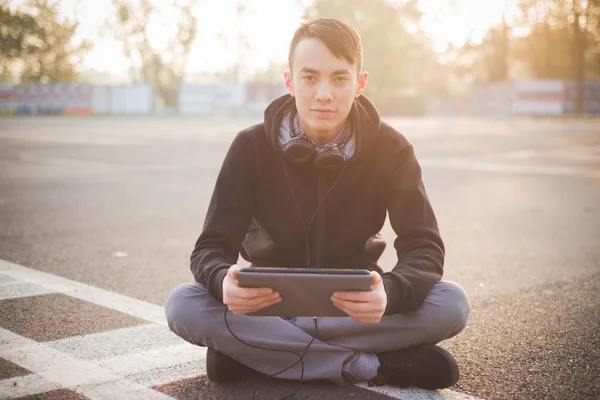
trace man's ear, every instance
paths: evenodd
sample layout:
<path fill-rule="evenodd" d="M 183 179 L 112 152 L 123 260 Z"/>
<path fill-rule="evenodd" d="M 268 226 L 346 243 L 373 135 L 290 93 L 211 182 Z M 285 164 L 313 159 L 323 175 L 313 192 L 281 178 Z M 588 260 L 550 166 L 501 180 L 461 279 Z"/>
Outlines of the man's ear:
<path fill-rule="evenodd" d="M 289 70 L 285 70 L 284 73 L 284 80 L 285 86 L 288 92 L 291 96 L 294 96 L 293 83 L 292 75 L 290 71 Z"/>
<path fill-rule="evenodd" d="M 362 95 L 365 90 L 367 86 L 368 78 L 369 73 L 366 70 L 359 75 L 357 89 L 355 94 L 355 98 L 357 98 L 361 95 Z"/>

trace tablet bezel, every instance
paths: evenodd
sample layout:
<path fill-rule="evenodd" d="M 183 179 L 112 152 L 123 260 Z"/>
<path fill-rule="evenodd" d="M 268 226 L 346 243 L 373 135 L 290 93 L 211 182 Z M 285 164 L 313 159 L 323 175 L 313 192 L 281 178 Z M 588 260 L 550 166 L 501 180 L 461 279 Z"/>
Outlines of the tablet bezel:
<path fill-rule="evenodd" d="M 348 317 L 348 315 L 334 306 L 330 298 L 333 293 L 339 291 L 370 291 L 371 283 L 370 271 L 363 269 L 327 269 L 293 268 L 245 267 L 239 270 L 237 278 L 240 287 L 263 287 L 270 288 L 280 293 L 282 301 L 258 311 L 245 315 L 257 316 L 298 317 L 302 316 L 327 317 Z"/>

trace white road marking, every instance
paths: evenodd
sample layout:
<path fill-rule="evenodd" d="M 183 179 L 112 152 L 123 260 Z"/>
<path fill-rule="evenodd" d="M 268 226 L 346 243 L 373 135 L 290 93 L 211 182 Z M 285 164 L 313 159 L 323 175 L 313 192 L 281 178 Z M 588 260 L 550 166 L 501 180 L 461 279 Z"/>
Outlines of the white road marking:
<path fill-rule="evenodd" d="M 104 382 L 119 379 L 117 376 L 90 363 L 80 360 L 51 348 L 41 343 L 26 339 L 20 343 L 28 342 L 28 344 L 20 346 L 13 346 L 11 350 L 2 351 L 1 357 L 9 361 L 41 376 L 51 382 L 55 382 L 60 384 L 64 387 L 69 387 L 83 384 Z M 11 333 L 0 327 L 0 337 L 5 337 Z"/>
<path fill-rule="evenodd" d="M 153 390 L 144 386 L 125 380 L 114 381 L 96 385 L 85 386 L 77 388 L 77 392 L 82 393 L 82 394 L 95 400 L 128 400 L 133 399 L 156 400 L 173 400 L 173 398 L 165 394 Z"/>
<path fill-rule="evenodd" d="M 128 354 L 100 361 L 99 365 L 117 375 L 122 376 L 160 368 L 166 368 L 183 363 L 193 362 L 201 358 L 205 359 L 206 350 L 202 351 L 198 346 L 194 346 L 190 344 L 179 344 L 179 345 L 156 349 L 140 353 Z"/>
<path fill-rule="evenodd" d="M 481 399 L 461 393 L 449 390 L 431 391 L 415 388 L 411 388 L 399 389 L 388 386 L 377 387 L 377 386 L 370 387 L 365 383 L 359 383 L 357 386 L 389 396 L 396 399 L 425 400 L 481 400 Z"/>
<path fill-rule="evenodd" d="M 71 337 L 48 342 L 45 344 L 51 347 L 62 352 L 70 354 L 78 359 L 89 360 L 101 360 L 118 356 L 182 344 L 183 340 L 170 331 L 167 326 L 152 324 L 147 324 L 79 336 Z M 189 345 L 191 348 L 196 346 Z"/>
<path fill-rule="evenodd" d="M 13 349 L 30 345 L 36 342 L 19 335 L 10 331 L 0 328 L 0 357 L 5 352 Z"/>
<path fill-rule="evenodd" d="M 8 284 L 11 284 L 16 282 L 14 279 L 6 275 L 0 273 L 0 286 Z"/>
<path fill-rule="evenodd" d="M 29 283 L 22 283 L 9 282 L 0 284 L 0 300 L 12 299 L 16 298 L 34 296 L 46 294 L 54 293 L 54 290 L 38 285 Z"/>
<path fill-rule="evenodd" d="M 39 343 L 15 334 L 7 330 L 0 328 L 0 357 L 1 357 L 34 373 L 38 378 L 29 378 L 34 384 L 27 388 L 28 395 L 40 393 L 59 388 L 76 389 L 92 399 L 106 399 L 131 398 L 131 395 L 140 395 L 133 398 L 146 398 L 169 399 L 169 397 L 145 387 L 123 379 L 112 371 L 97 364 L 89 361 L 80 360 L 50 347 L 43 343 Z M 22 396 L 23 388 L 14 385 L 14 379 L 0 380 L 0 388 L 6 388 L 2 393 L 3 398 L 14 399 Z M 121 390 L 126 386 L 129 390 Z M 30 382 L 25 379 L 24 384 Z M 44 379 L 47 383 L 40 383 Z M 123 395 L 115 395 L 119 392 Z"/>
<path fill-rule="evenodd" d="M 199 377 L 206 374 L 206 365 L 205 358 L 200 357 L 192 362 L 180 364 L 166 368 L 154 369 L 133 374 L 129 374 L 125 376 L 126 380 L 148 387 L 163 385 L 187 379 Z"/>
<path fill-rule="evenodd" d="M 0 400 L 9 399 L 13 399 L 42 393 L 61 388 L 61 385 L 51 382 L 36 374 L 29 374 L 29 375 L 1 380 L 0 381 Z"/>
<path fill-rule="evenodd" d="M 440 392 L 441 395 L 444 400 L 481 400 L 479 398 L 462 393 L 457 392 L 448 390 L 445 390 Z"/>
<path fill-rule="evenodd" d="M 105 307 L 114 310 L 134 316 L 157 324 L 166 325 L 166 321 L 163 307 L 112 292 L 89 285 L 64 278 L 23 266 L 0 260 L 0 269 L 6 275 L 18 280 L 35 284 L 52 291 L 58 292 Z"/>
<path fill-rule="evenodd" d="M 77 391 L 93 399 L 126 399 L 130 398 L 159 399 L 171 399 L 165 395 L 147 388 L 205 374 L 205 348 L 192 345 L 173 335 L 166 326 L 164 311 L 162 307 L 78 282 L 1 260 L 0 271 L 11 278 L 40 286 L 45 289 L 58 292 L 155 323 L 160 326 L 142 325 L 58 340 L 46 343 L 38 343 L 0 328 L 0 356 L 35 373 L 44 378 L 67 388 L 77 386 Z M 397 399 L 468 400 L 480 400 L 474 397 L 447 390 L 437 392 L 414 389 L 402 389 L 390 387 L 369 387 L 365 384 L 357 384 L 363 388 L 380 392 Z M 20 398 L 5 380 L 0 382 L 0 388 L 9 386 L 8 399 Z"/>

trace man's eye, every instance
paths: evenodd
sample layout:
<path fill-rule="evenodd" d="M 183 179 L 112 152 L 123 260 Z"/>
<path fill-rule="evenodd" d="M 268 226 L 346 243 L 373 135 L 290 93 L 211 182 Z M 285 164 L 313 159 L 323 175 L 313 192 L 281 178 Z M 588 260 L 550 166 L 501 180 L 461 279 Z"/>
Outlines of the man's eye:
<path fill-rule="evenodd" d="M 314 81 L 314 77 L 312 76 L 306 76 L 303 78 L 306 82 L 310 83 Z"/>
<path fill-rule="evenodd" d="M 339 77 L 335 78 L 336 83 L 345 83 L 347 79 L 346 77 Z"/>

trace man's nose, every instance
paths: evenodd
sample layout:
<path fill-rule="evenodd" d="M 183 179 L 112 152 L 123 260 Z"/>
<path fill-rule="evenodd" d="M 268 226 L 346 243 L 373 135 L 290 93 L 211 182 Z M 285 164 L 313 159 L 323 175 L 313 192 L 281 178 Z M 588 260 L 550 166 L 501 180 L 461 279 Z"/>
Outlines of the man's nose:
<path fill-rule="evenodd" d="M 330 84 L 327 80 L 323 80 L 319 85 L 316 97 L 317 100 L 321 102 L 331 101 L 332 99 L 332 93 L 331 89 Z"/>

